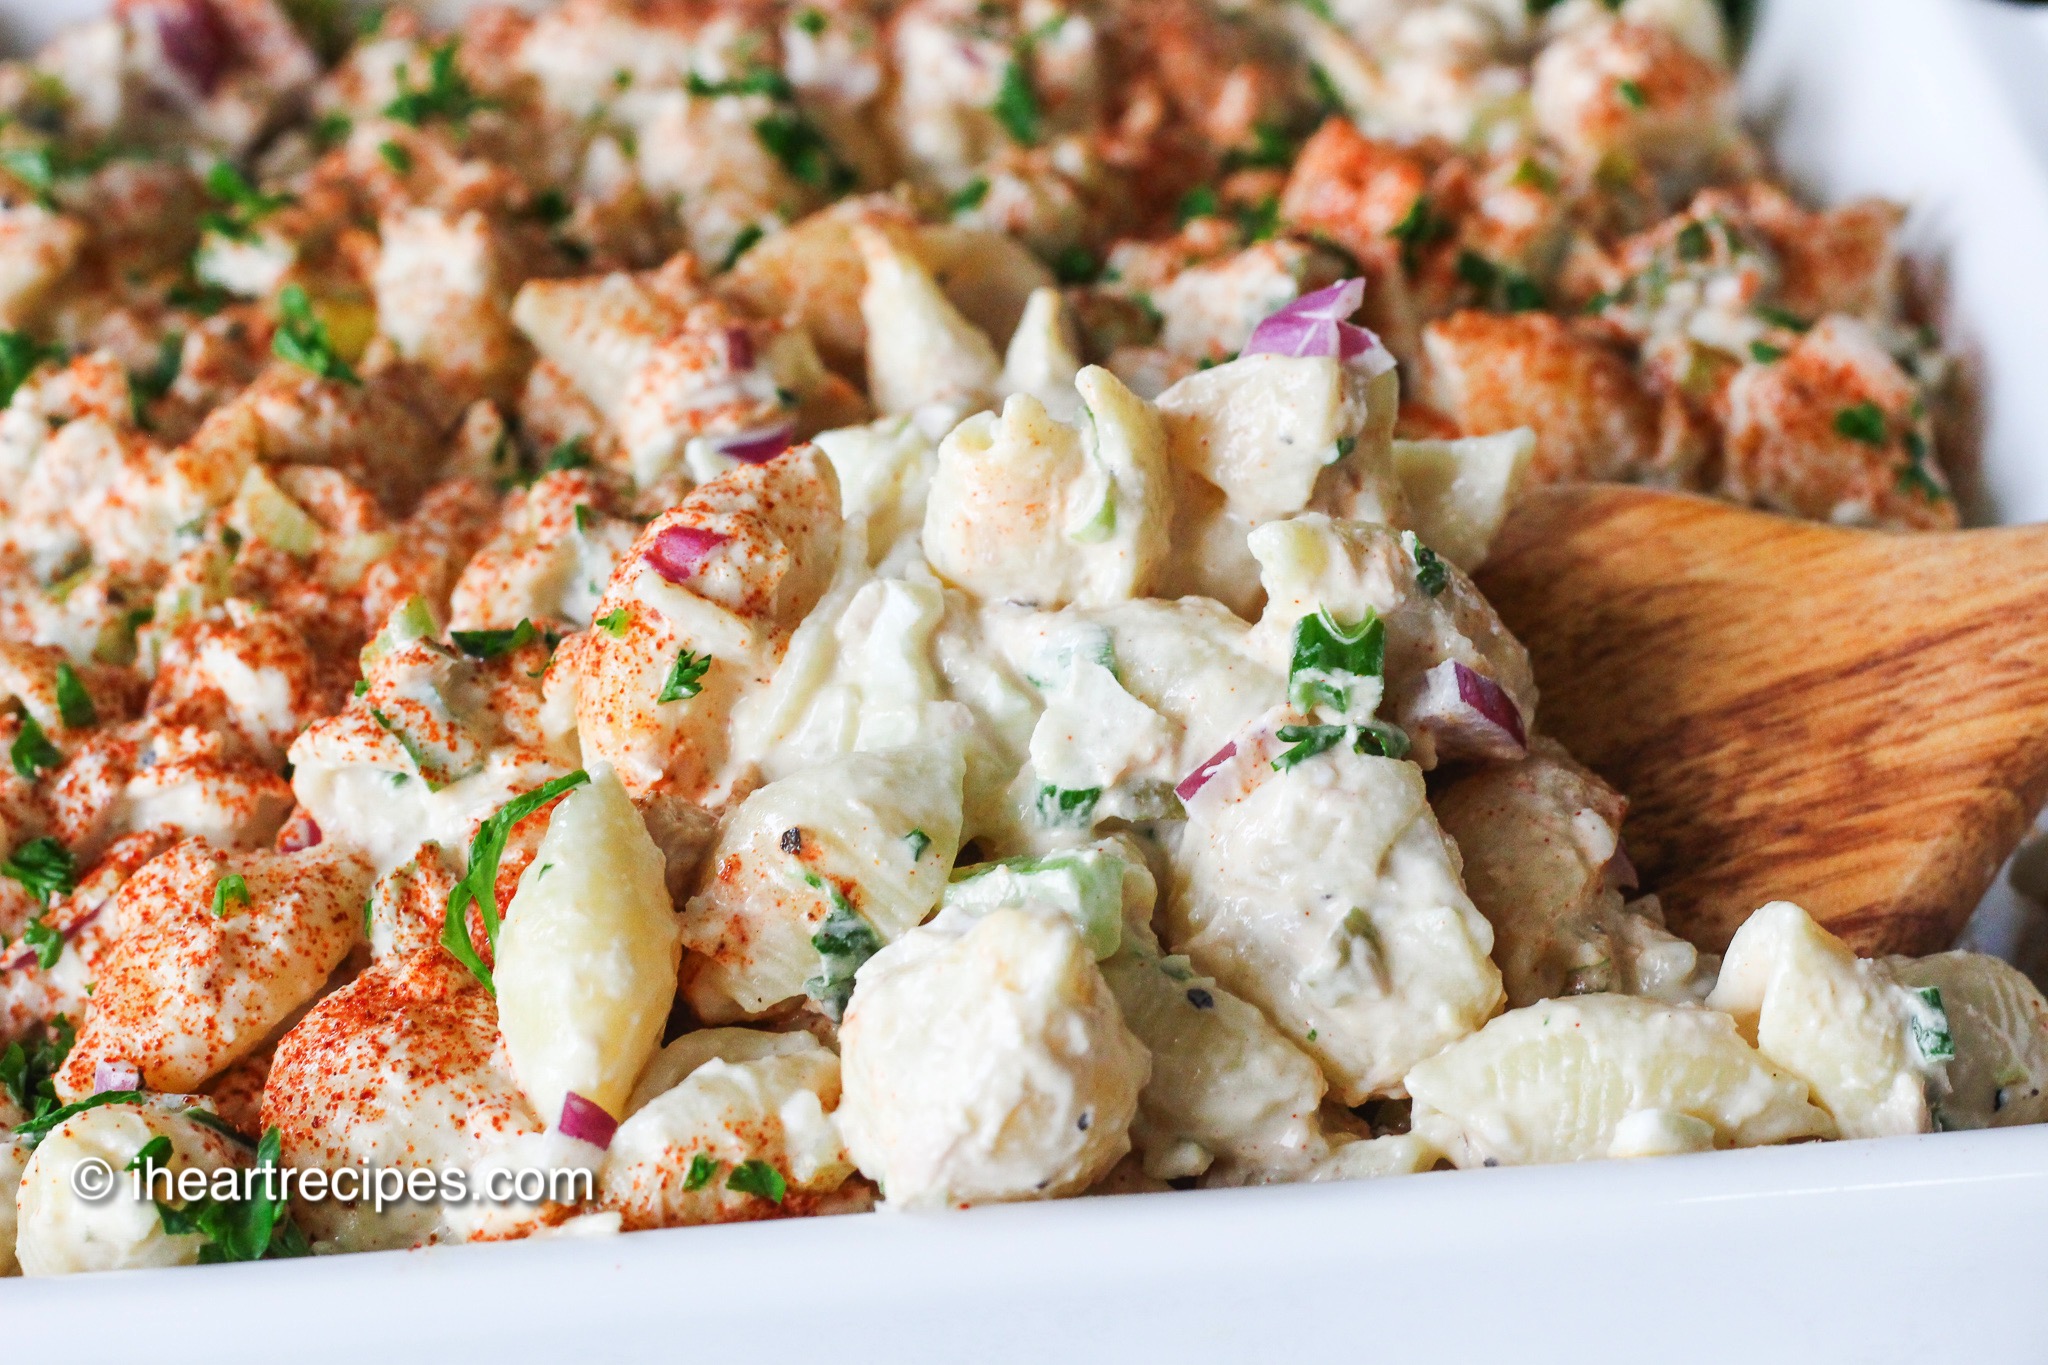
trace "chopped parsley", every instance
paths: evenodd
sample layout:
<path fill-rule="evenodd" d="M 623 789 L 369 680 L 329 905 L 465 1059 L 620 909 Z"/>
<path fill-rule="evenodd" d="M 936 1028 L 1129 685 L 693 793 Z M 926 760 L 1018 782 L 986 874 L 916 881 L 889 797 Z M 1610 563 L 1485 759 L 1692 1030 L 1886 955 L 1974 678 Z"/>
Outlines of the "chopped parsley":
<path fill-rule="evenodd" d="M 658 703 L 667 703 L 696 697 L 702 690 L 702 680 L 714 661 L 710 655 L 697 656 L 686 648 L 680 651 L 665 680 L 657 699 Z"/>
<path fill-rule="evenodd" d="M 36 916 L 24 927 L 22 943 L 34 952 L 38 966 L 45 971 L 51 970 L 61 957 L 64 944 L 63 934 L 45 921 L 41 916 Z"/>
<path fill-rule="evenodd" d="M 1648 98 L 1641 85 L 1635 81 L 1625 79 L 1617 82 L 1615 89 L 1617 94 L 1624 103 L 1634 109 L 1641 110 L 1648 107 Z"/>
<path fill-rule="evenodd" d="M 755 223 L 748 223 L 740 229 L 721 261 L 719 267 L 720 272 L 730 271 L 746 253 L 760 241 L 765 234 L 760 225 Z"/>
<path fill-rule="evenodd" d="M 430 791 L 439 790 L 443 784 L 430 777 L 428 757 L 415 740 L 405 732 L 379 709 L 373 706 L 370 710 L 370 715 L 377 725 L 397 740 L 423 781 L 427 782 Z"/>
<path fill-rule="evenodd" d="M 1887 443 L 1887 425 L 1885 415 L 1875 403 L 1866 401 L 1854 406 L 1840 410 L 1836 415 L 1833 426 L 1838 435 L 1872 446 L 1881 447 Z"/>
<path fill-rule="evenodd" d="M 1900 469 L 1896 488 L 1902 493 L 1918 493 L 1931 501 L 1942 501 L 1949 497 L 1949 493 L 1934 476 L 1929 467 L 1929 451 L 1925 439 L 1916 431 L 1908 430 L 1905 438 L 1909 459 L 1907 464 Z"/>
<path fill-rule="evenodd" d="M 59 662 L 55 675 L 55 691 L 59 712 L 65 726 L 72 729 L 86 728 L 95 725 L 98 719 L 96 706 L 89 692 L 69 662 Z"/>
<path fill-rule="evenodd" d="M 793 22 L 803 32 L 813 37 L 819 36 L 825 31 L 828 22 L 825 14 L 814 8 L 807 8 L 795 14 Z"/>
<path fill-rule="evenodd" d="M 1024 59 L 1029 54 L 1027 49 L 1005 65 L 999 87 L 990 111 L 1013 141 L 1024 146 L 1036 146 L 1042 135 L 1042 113 Z"/>
<path fill-rule="evenodd" d="M 794 99 L 794 91 L 788 80 L 779 72 L 770 67 L 756 66 L 737 77 L 712 82 L 693 72 L 686 77 L 686 90 L 693 96 L 707 98 L 729 96 L 764 95 L 776 100 L 787 101 Z"/>
<path fill-rule="evenodd" d="M 1230 170 L 1250 168 L 1286 170 L 1291 167 L 1298 149 L 1297 140 L 1289 135 L 1285 129 L 1272 123 L 1262 121 L 1252 125 L 1252 146 L 1232 149 L 1225 157 L 1225 169 Z"/>
<path fill-rule="evenodd" d="M 148 1097 L 140 1090 L 101 1091 L 74 1102 L 41 1112 L 14 1128 L 13 1136 L 27 1140 L 32 1147 L 57 1126 L 80 1113 L 109 1104 L 142 1102 Z"/>
<path fill-rule="evenodd" d="M 853 991 L 855 974 L 883 945 L 877 929 L 846 898 L 838 888 L 815 873 L 805 873 L 805 882 L 826 894 L 829 911 L 811 937 L 811 944 L 823 960 L 819 975 L 804 981 L 804 990 L 834 1022 L 840 1019 Z"/>
<path fill-rule="evenodd" d="M 199 1235 L 207 1239 L 198 1256 L 201 1265 L 308 1256 L 311 1252 L 305 1237 L 290 1217 L 282 1182 L 263 1180 L 251 1184 L 251 1199 L 218 1200 L 207 1196 L 178 1207 L 155 1200 L 163 1230 L 169 1235 Z M 268 1127 L 256 1149 L 255 1171 L 276 1170 L 281 1152 L 281 1134 L 278 1126 Z"/>
<path fill-rule="evenodd" d="M 912 829 L 904 838 L 909 847 L 911 857 L 913 862 L 919 861 L 930 846 L 932 841 L 922 829 Z"/>
<path fill-rule="evenodd" d="M 493 107 L 493 102 L 476 96 L 467 79 L 455 64 L 457 41 L 451 38 L 429 53 L 427 83 L 420 87 L 411 87 L 408 66 L 400 65 L 395 73 L 400 93 L 382 111 L 385 117 L 417 128 L 438 117 L 459 124 L 478 111 Z"/>
<path fill-rule="evenodd" d="M 1449 568 L 1442 558 L 1422 542 L 1413 532 L 1402 532 L 1402 541 L 1416 566 L 1415 576 L 1417 584 L 1425 594 L 1433 598 L 1439 596 L 1449 586 Z"/>
<path fill-rule="evenodd" d="M 1452 232 L 1452 225 L 1446 220 L 1435 217 L 1429 195 L 1423 194 L 1418 196 L 1403 219 L 1388 231 L 1387 235 L 1399 243 L 1404 267 L 1412 271 L 1416 265 L 1417 255 L 1422 248 L 1443 239 Z"/>
<path fill-rule="evenodd" d="M 586 771 L 579 769 L 514 798 L 482 822 L 471 843 L 467 868 L 462 879 L 451 888 L 446 907 L 441 941 L 444 948 L 471 972 L 495 996 L 492 974 L 472 945 L 467 928 L 467 910 L 472 903 L 478 906 L 488 942 L 494 950 L 501 924 L 496 888 L 497 873 L 511 830 L 516 824 L 552 800 L 589 780 Z"/>
<path fill-rule="evenodd" d="M 585 534 L 593 527 L 595 515 L 587 504 L 578 503 L 573 510 L 575 529 L 580 534 Z"/>
<path fill-rule="evenodd" d="M 0 406 L 9 403 L 20 386 L 45 361 L 61 361 L 65 356 L 61 348 L 42 345 L 23 332 L 0 330 Z"/>
<path fill-rule="evenodd" d="M 1692 262 L 1704 261 L 1711 253 L 1711 241 L 1705 224 L 1694 220 L 1679 231 L 1676 240 L 1677 252 L 1681 260 Z"/>
<path fill-rule="evenodd" d="M 360 386 L 361 380 L 334 349 L 326 327 L 314 313 L 309 296 L 301 285 L 294 283 L 286 286 L 279 296 L 280 321 L 272 342 L 272 354 L 323 379 Z"/>
<path fill-rule="evenodd" d="M 1343 714 L 1350 706 L 1352 681 L 1383 676 L 1385 626 L 1369 607 L 1361 620 L 1351 624 L 1339 623 L 1321 607 L 1314 613 L 1299 618 L 1293 631 L 1289 677 L 1289 695 L 1294 704 L 1306 712 L 1321 703 Z"/>
<path fill-rule="evenodd" d="M 853 171 L 840 160 L 822 133 L 799 112 L 779 110 L 763 116 L 753 124 L 756 137 L 794 179 L 835 195 L 853 187 L 857 179 Z"/>
<path fill-rule="evenodd" d="M 450 639 L 465 655 L 484 660 L 495 659 L 524 647 L 536 638 L 537 632 L 529 619 L 522 618 L 514 627 L 466 631 L 458 630 L 450 632 Z"/>
<path fill-rule="evenodd" d="M 1751 358 L 1758 364 L 1772 364 L 1783 358 L 1786 353 L 1784 349 L 1759 341 L 1750 343 L 1749 350 Z"/>
<path fill-rule="evenodd" d="M 592 461 L 583 435 L 574 435 L 559 443 L 550 451 L 543 464 L 542 473 L 559 472 L 588 467 Z"/>
<path fill-rule="evenodd" d="M 693 1192 L 707 1185 L 715 1175 L 721 1163 L 704 1153 L 700 1152 L 693 1155 L 685 1177 L 683 1187 L 686 1192 Z"/>
<path fill-rule="evenodd" d="M 1101 263 L 1083 246 L 1072 244 L 1060 250 L 1049 263 L 1057 280 L 1063 284 L 1083 284 L 1095 281 L 1101 273 Z"/>
<path fill-rule="evenodd" d="M 1774 326 L 1798 333 L 1803 333 L 1811 329 L 1812 324 L 1809 320 L 1783 309 L 1768 305 L 1757 305 L 1751 310 L 1757 317 Z"/>
<path fill-rule="evenodd" d="M 1253 243 L 1270 239 L 1276 235 L 1280 227 L 1280 206 L 1278 196 L 1267 195 L 1256 203 L 1240 209 L 1236 215 L 1238 226 L 1247 243 Z"/>
<path fill-rule="evenodd" d="M 258 190 L 230 160 L 222 159 L 213 164 L 205 178 L 207 193 L 223 207 L 201 216 L 201 227 L 236 241 L 253 240 L 255 225 L 273 213 L 296 202 L 290 194 L 266 194 Z"/>
<path fill-rule="evenodd" d="M 786 1180 L 772 1164 L 756 1159 L 751 1159 L 737 1165 L 727 1177 L 727 1188 L 736 1192 L 758 1196 L 780 1205 L 786 1196 Z"/>
<path fill-rule="evenodd" d="M 346 114 L 335 112 L 322 116 L 313 126 L 312 135 L 316 145 L 323 149 L 330 149 L 339 145 L 347 139 L 353 129 L 353 120 Z"/>
<path fill-rule="evenodd" d="M 1220 207 L 1219 198 L 1214 188 L 1206 185 L 1198 185 L 1187 192 L 1181 199 L 1176 210 L 1176 222 L 1178 226 L 1184 226 L 1193 219 L 1217 215 Z"/>
<path fill-rule="evenodd" d="M 1102 788 L 1065 789 L 1049 784 L 1040 787 L 1036 797 L 1035 808 L 1041 822 L 1047 825 L 1073 825 L 1086 826 L 1091 823 L 1093 811 L 1102 794 Z"/>
<path fill-rule="evenodd" d="M 623 638 L 630 620 L 630 611 L 627 607 L 621 606 L 595 619 L 594 624 L 615 637 Z"/>
<path fill-rule="evenodd" d="M 173 1151 L 172 1144 L 168 1136 L 159 1134 L 144 1144 L 123 1168 L 125 1172 L 142 1172 L 146 1176 L 151 1167 L 167 1169 Z"/>
<path fill-rule="evenodd" d="M 225 918 L 230 905 L 237 902 L 245 908 L 250 905 L 251 900 L 244 876 L 237 873 L 231 873 L 220 878 L 216 883 L 212 900 L 212 912 L 216 918 Z"/>
<path fill-rule="evenodd" d="M 949 214 L 958 215 L 973 210 L 985 200 L 990 188 L 990 183 L 985 177 L 975 176 L 949 196 L 946 202 Z"/>
<path fill-rule="evenodd" d="M 57 1107 L 53 1078 L 61 1067 L 75 1041 L 76 1033 L 67 1016 L 59 1013 L 40 1037 L 31 1042 L 12 1041 L 0 1055 L 0 1085 L 17 1106 L 33 1117 L 41 1115 Z"/>
<path fill-rule="evenodd" d="M 20 729 L 10 747 L 9 756 L 14 770 L 23 780 L 34 781 L 41 770 L 55 766 L 62 761 L 62 754 L 48 739 L 42 728 L 32 715 L 25 712 L 21 715 Z"/>
<path fill-rule="evenodd" d="M 414 164 L 411 153 L 403 146 L 395 142 L 387 140 L 380 143 L 377 150 L 379 156 L 391 170 L 400 175 L 409 174 Z"/>
<path fill-rule="evenodd" d="M 1466 250 L 1460 252 L 1456 264 L 1456 270 L 1461 279 L 1476 290 L 1485 301 L 1509 312 L 1542 310 L 1545 303 L 1542 291 L 1529 276 L 1515 269 L 1501 266 L 1474 252 Z"/>
<path fill-rule="evenodd" d="M 1555 194 L 1560 186 L 1557 175 L 1539 162 L 1525 157 L 1519 164 L 1510 182 L 1517 187 L 1535 189 L 1548 194 Z"/>
<path fill-rule="evenodd" d="M 22 843 L 0 866 L 0 874 L 19 882 L 45 908 L 54 897 L 69 893 L 75 887 L 75 864 L 72 855 L 55 837 L 45 835 Z"/>

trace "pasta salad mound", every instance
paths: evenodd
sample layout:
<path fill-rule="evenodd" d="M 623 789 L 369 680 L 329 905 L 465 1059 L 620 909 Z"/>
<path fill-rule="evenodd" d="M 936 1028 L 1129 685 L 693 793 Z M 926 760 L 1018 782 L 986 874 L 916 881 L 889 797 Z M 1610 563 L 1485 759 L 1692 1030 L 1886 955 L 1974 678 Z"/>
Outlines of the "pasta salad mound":
<path fill-rule="evenodd" d="M 2038 1122 L 2048 1117 L 2048 1003 L 2019 970 L 1975 953 L 1864 961 L 1792 903 L 1758 908 L 1719 958 L 1669 931 L 1622 847 L 1626 800 L 1545 734 L 1528 656 L 1471 579 L 1519 492 L 1552 481 L 1632 480 L 1843 523 L 1910 529 L 1958 524 L 1943 461 L 1960 423 L 1940 339 L 1918 323 L 1884 202 L 1812 210 L 1778 187 L 1734 110 L 1729 27 L 1713 0 L 614 0 L 355 11 L 319 0 L 123 0 L 0 73 L 0 966 L 0 1271 L 32 1275 L 1174 1188 L 1330 1180 Z"/>

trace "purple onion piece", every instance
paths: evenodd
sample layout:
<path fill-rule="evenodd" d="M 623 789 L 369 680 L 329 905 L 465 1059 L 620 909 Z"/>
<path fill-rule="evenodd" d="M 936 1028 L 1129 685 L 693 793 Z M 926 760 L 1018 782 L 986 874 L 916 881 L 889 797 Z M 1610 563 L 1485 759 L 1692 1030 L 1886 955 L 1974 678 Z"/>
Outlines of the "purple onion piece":
<path fill-rule="evenodd" d="M 1404 728 L 1431 736 L 1439 762 L 1459 759 L 1513 761 L 1527 755 L 1526 733 L 1518 708 L 1507 692 L 1491 679 L 1461 663 L 1447 660 L 1424 672 L 1422 690 L 1403 716 Z"/>
<path fill-rule="evenodd" d="M 278 833 L 276 845 L 279 853 L 296 853 L 318 846 L 323 842 L 324 834 L 316 820 L 302 808 L 297 808 Z"/>
<path fill-rule="evenodd" d="M 750 464 L 764 464 L 790 448 L 794 434 L 794 426 L 785 422 L 776 425 L 709 439 L 713 449 L 733 459 Z"/>
<path fill-rule="evenodd" d="M 566 1093 L 558 1126 L 559 1130 L 566 1136 L 588 1142 L 601 1149 L 608 1149 L 620 1122 L 594 1102 L 572 1091 Z"/>
<path fill-rule="evenodd" d="M 1372 332 L 1347 320 L 1361 307 L 1366 289 L 1363 278 L 1351 278 L 1293 300 L 1258 324 L 1242 351 L 1244 356 L 1267 354 L 1295 357 L 1326 357 L 1357 364 L 1373 378 L 1395 367 L 1393 358 Z"/>
<path fill-rule="evenodd" d="M 657 533 L 643 557 L 667 582 L 681 584 L 694 577 L 706 559 L 716 550 L 731 540 L 730 536 L 701 528 L 673 524 Z"/>
<path fill-rule="evenodd" d="M 140 1080 L 139 1068 L 131 1062 L 100 1060 L 95 1063 L 93 1083 L 93 1093 L 97 1094 L 112 1091 L 133 1091 L 139 1088 Z"/>
<path fill-rule="evenodd" d="M 1235 755 L 1237 748 L 1235 741 L 1227 743 L 1218 751 L 1175 786 L 1175 795 L 1184 802 L 1190 799 Z"/>
<path fill-rule="evenodd" d="M 749 371 L 754 367 L 756 358 L 750 334 L 743 327 L 733 326 L 725 329 L 724 335 L 728 368 L 737 373 Z"/>
<path fill-rule="evenodd" d="M 212 94 L 233 58 L 233 35 L 207 0 L 158 0 L 147 9 L 166 60 L 182 74 L 203 97 Z"/>

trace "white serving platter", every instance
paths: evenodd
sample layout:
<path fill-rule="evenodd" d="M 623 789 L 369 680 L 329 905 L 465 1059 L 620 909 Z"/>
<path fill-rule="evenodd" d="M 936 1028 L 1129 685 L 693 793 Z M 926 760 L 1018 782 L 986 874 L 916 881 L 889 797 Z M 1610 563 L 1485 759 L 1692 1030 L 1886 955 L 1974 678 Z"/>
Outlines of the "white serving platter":
<path fill-rule="evenodd" d="M 0 1282 L 0 1361 L 266 1362 L 661 1360 L 961 1365 L 1371 1360 L 1764 1364 L 1770 1362 L 2048 1363 L 2048 1127 L 1574 1166 L 1451 1173 L 1378 1182 L 1096 1199 L 925 1216 L 886 1214 L 253 1265 Z M 1986 0 L 1769 0 L 1745 76 L 1745 95 L 1796 182 L 1826 200 L 1879 192 L 1912 204 L 1910 244 L 1940 277 L 1943 320 L 1984 387 L 1986 430 L 1976 520 L 2048 521 L 2048 199 L 2048 19 Z M 0 35 L 17 48 L 101 7 L 96 0 L 0 0 Z M 1995 940 L 2010 898 L 1995 896 L 1972 933 Z"/>

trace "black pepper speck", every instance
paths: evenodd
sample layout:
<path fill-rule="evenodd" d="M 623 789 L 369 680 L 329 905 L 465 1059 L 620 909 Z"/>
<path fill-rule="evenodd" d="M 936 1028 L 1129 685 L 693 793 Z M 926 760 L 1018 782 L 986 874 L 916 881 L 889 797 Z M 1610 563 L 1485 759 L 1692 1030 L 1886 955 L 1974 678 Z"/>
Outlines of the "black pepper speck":
<path fill-rule="evenodd" d="M 797 827 L 791 827 L 783 832 L 780 837 L 779 846 L 784 853 L 794 856 L 801 854 L 803 845 L 803 837 L 801 829 Z"/>
<path fill-rule="evenodd" d="M 1207 1010 L 1213 1008 L 1215 1002 L 1212 994 L 1204 988 L 1190 988 L 1186 993 L 1186 997 L 1191 1004 L 1199 1010 Z"/>

